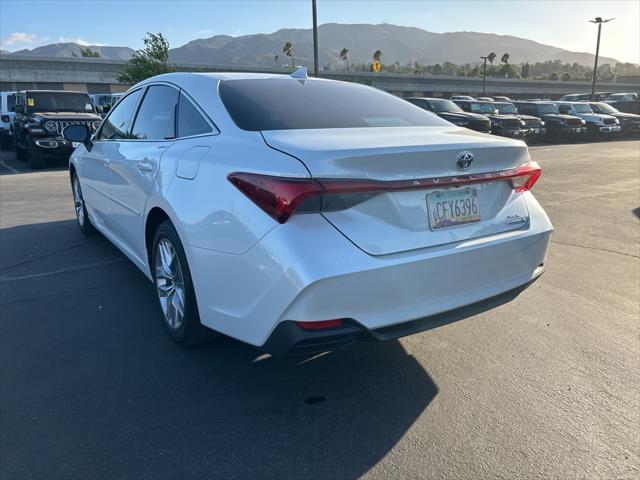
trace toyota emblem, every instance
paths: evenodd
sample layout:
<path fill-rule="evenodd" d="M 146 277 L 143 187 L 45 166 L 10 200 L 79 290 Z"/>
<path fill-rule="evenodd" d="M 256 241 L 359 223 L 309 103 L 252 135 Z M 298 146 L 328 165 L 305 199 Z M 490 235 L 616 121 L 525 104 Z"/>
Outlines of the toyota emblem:
<path fill-rule="evenodd" d="M 462 169 L 466 169 L 470 167 L 474 160 L 474 158 L 473 154 L 467 151 L 458 154 L 456 158 L 458 168 Z"/>

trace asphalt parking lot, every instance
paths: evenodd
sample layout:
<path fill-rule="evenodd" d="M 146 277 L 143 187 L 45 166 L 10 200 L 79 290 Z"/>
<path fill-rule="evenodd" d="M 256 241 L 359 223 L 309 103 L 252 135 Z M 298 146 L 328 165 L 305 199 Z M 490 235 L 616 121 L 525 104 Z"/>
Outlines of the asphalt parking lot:
<path fill-rule="evenodd" d="M 495 310 L 398 341 L 362 345 L 312 358 L 273 359 L 250 347 L 228 339 L 188 349 L 176 346 L 163 330 L 151 283 L 103 237 L 83 238 L 76 226 L 65 166 L 31 173 L 7 151 L 0 155 L 0 475 L 1 479 L 346 478 L 486 478 L 631 479 L 640 476 L 640 245 L 640 141 L 613 142 L 532 147 L 532 158 L 542 164 L 545 173 L 533 190 L 556 226 L 543 277 L 513 302 Z"/>

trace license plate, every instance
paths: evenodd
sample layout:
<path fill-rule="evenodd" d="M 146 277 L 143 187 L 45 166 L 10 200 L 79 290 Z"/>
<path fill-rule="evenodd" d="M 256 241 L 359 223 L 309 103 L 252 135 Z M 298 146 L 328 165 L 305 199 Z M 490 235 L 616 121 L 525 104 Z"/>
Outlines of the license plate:
<path fill-rule="evenodd" d="M 477 222 L 481 220 L 478 199 L 477 189 L 473 188 L 468 188 L 464 189 L 444 192 L 438 192 L 427 195 L 427 206 L 429 214 L 430 227 L 433 230 Z"/>
<path fill-rule="evenodd" d="M 80 146 L 81 142 L 72 142 L 72 147 L 74 148 L 78 148 L 76 147 Z"/>

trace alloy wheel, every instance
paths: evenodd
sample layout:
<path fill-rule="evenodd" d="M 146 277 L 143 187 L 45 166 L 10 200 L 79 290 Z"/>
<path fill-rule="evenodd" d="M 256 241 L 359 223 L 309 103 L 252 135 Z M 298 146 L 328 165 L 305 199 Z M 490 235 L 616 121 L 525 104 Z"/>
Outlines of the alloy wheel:
<path fill-rule="evenodd" d="M 84 215 L 84 204 L 80 187 L 79 181 L 77 176 L 74 176 L 73 183 L 73 192 L 75 209 L 78 222 L 81 227 L 84 225 L 85 218 Z"/>
<path fill-rule="evenodd" d="M 175 330 L 179 329 L 182 325 L 184 321 L 185 297 L 184 278 L 180 262 L 174 247 L 168 238 L 164 237 L 159 240 L 156 250 L 155 261 L 155 273 L 156 285 L 161 307 L 166 321 L 171 328 Z"/>

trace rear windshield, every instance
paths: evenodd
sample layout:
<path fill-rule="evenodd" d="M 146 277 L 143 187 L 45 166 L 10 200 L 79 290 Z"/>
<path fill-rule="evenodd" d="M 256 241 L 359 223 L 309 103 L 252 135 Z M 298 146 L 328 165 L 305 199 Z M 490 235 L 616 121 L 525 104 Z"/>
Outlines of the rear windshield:
<path fill-rule="evenodd" d="M 311 80 L 286 79 L 246 79 L 222 81 L 220 85 L 220 97 L 233 120 L 240 129 L 252 131 L 372 127 L 433 126 L 448 126 L 449 123 L 404 100 L 373 88 L 351 83 Z"/>

